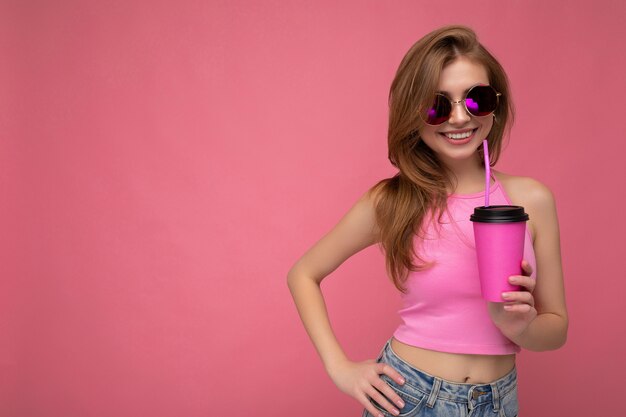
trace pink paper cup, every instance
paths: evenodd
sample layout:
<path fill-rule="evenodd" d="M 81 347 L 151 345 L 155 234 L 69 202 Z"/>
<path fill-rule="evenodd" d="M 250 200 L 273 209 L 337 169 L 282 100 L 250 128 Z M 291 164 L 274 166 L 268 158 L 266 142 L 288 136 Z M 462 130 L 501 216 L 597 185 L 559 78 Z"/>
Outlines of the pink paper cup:
<path fill-rule="evenodd" d="M 522 275 L 521 262 L 523 258 L 526 226 L 529 217 L 522 206 L 495 205 L 476 207 L 470 219 L 473 223 L 474 234 L 481 290 L 483 299 L 494 302 L 506 302 L 500 293 L 508 291 L 521 291 L 521 285 L 511 285 L 507 279 L 512 275 Z"/>

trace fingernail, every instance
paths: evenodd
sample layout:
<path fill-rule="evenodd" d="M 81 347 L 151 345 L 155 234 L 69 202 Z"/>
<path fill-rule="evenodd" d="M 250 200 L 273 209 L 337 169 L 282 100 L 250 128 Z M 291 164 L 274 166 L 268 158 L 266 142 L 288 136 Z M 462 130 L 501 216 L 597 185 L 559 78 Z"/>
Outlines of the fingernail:
<path fill-rule="evenodd" d="M 399 378 L 399 383 L 404 384 L 405 383 L 405 379 L 403 378 Z"/>
<path fill-rule="evenodd" d="M 397 403 L 401 409 L 402 408 L 403 408 L 405 404 L 404 403 L 402 400 L 398 400 Z"/>
<path fill-rule="evenodd" d="M 398 410 L 394 408 L 393 410 L 392 408 L 392 412 L 394 415 L 398 415 L 399 413 L 399 411 Z"/>
<path fill-rule="evenodd" d="M 516 278 L 514 277 L 509 277 L 509 282 L 514 283 L 512 282 L 516 282 Z"/>

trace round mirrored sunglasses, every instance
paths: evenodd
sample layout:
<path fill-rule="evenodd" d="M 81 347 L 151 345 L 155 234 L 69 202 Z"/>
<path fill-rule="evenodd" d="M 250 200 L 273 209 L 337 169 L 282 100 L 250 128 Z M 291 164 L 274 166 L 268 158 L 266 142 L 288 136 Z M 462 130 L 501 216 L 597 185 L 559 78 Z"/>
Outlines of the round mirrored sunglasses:
<path fill-rule="evenodd" d="M 478 84 L 471 87 L 467 92 L 462 100 L 457 101 L 453 101 L 447 96 L 441 93 L 436 93 L 431 106 L 425 113 L 420 115 L 427 125 L 439 125 L 447 121 L 450 117 L 453 104 L 462 103 L 470 115 L 479 117 L 491 115 L 497 108 L 501 94 L 490 85 Z"/>

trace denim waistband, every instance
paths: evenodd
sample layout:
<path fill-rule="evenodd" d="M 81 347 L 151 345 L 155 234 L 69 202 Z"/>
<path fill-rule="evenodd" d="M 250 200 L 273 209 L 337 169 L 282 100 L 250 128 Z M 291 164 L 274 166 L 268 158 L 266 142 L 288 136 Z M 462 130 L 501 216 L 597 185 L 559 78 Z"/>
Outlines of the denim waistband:
<path fill-rule="evenodd" d="M 493 401 L 494 409 L 498 410 L 500 406 L 500 399 L 517 386 L 517 371 L 515 367 L 506 375 L 497 380 L 487 383 L 472 384 L 449 381 L 429 374 L 412 366 L 399 357 L 393 350 L 391 346 L 392 336 L 385 344 L 379 355 L 378 359 L 393 366 L 407 381 L 401 386 L 406 390 L 414 390 L 418 393 L 428 396 L 428 406 L 432 407 L 437 399 L 449 401 L 478 404 Z M 391 379 L 384 378 L 390 382 Z"/>

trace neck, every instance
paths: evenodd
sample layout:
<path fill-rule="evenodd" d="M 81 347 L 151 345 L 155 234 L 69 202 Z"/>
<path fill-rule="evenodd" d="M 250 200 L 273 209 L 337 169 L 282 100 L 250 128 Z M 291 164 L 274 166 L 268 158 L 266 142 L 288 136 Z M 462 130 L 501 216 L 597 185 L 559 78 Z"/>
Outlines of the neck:
<path fill-rule="evenodd" d="M 485 177 L 485 169 L 481 162 L 479 155 L 476 153 L 475 157 L 463 160 L 444 161 L 446 167 L 455 175 L 451 178 L 453 189 L 447 191 L 450 193 L 464 193 L 475 192 L 484 189 Z"/>

